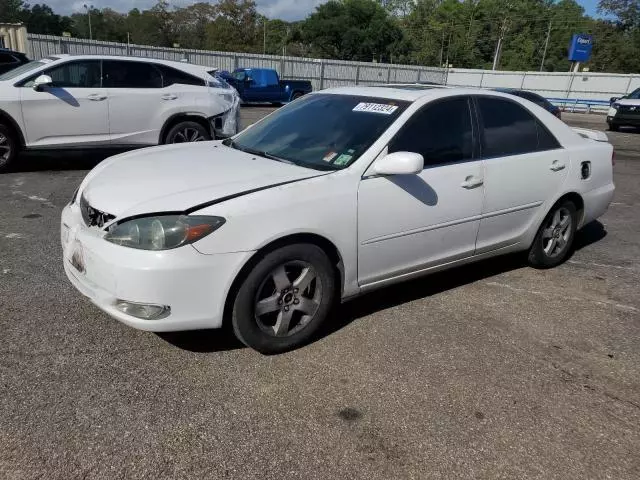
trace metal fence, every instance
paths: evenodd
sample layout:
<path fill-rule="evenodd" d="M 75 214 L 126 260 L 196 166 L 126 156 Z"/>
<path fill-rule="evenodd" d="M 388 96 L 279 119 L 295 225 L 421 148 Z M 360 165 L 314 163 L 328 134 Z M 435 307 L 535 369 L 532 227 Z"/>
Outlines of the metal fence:
<path fill-rule="evenodd" d="M 188 62 L 230 71 L 239 67 L 259 67 L 276 69 L 283 79 L 298 79 L 311 80 L 314 90 L 332 87 L 358 84 L 363 85 L 390 83 L 436 82 L 453 86 L 462 86 L 486 88 L 516 88 L 534 91 L 561 104 L 563 98 L 566 104 L 577 110 L 606 109 L 608 105 L 590 105 L 586 102 L 593 100 L 608 101 L 611 96 L 621 96 L 640 87 L 640 74 L 617 74 L 582 72 L 578 73 L 550 72 L 519 72 L 427 67 L 391 64 L 358 62 L 266 55 L 155 47 L 34 34 L 28 34 L 28 54 L 35 59 L 58 53 L 81 54 L 126 55 Z"/>
<path fill-rule="evenodd" d="M 126 55 L 177 61 L 185 60 L 192 63 L 230 71 L 240 67 L 258 67 L 275 69 L 283 79 L 298 79 L 311 80 L 314 90 L 332 87 L 358 84 L 365 85 L 401 82 L 427 82 L 446 83 L 446 69 L 428 67 L 306 58 L 256 54 L 236 53 L 146 46 L 35 34 L 28 34 L 28 56 L 37 59 L 59 53 L 78 54 Z"/>

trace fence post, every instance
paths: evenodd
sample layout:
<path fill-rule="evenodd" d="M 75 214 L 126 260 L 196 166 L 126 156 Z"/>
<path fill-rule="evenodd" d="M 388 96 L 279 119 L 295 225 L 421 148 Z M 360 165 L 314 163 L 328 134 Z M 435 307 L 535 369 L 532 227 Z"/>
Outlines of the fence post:
<path fill-rule="evenodd" d="M 321 91 L 324 87 L 324 76 L 325 64 L 323 60 L 320 60 L 320 89 Z"/>
<path fill-rule="evenodd" d="M 633 78 L 633 74 L 629 74 L 629 79 L 625 92 L 624 92 L 625 94 L 630 93 L 630 88 Z"/>
<path fill-rule="evenodd" d="M 63 49 L 63 37 L 60 37 L 58 43 L 59 43 L 58 47 L 59 51 L 60 54 L 65 53 Z"/>
<path fill-rule="evenodd" d="M 479 88 L 482 88 L 485 71 L 484 73 L 484 69 L 481 74 L 481 76 Z"/>
<path fill-rule="evenodd" d="M 421 82 L 420 81 L 421 73 L 421 71 L 418 67 L 417 72 L 416 84 L 417 83 Z"/>
<path fill-rule="evenodd" d="M 521 83 L 520 88 L 522 90 L 524 86 L 525 81 L 527 73 L 528 72 L 524 72 L 523 74 Z"/>
<path fill-rule="evenodd" d="M 285 62 L 284 55 L 281 59 L 280 64 L 280 78 L 285 78 Z"/>
<path fill-rule="evenodd" d="M 388 67 L 387 76 L 387 82 L 385 83 L 389 84 L 390 83 L 391 75 L 391 66 Z"/>
<path fill-rule="evenodd" d="M 233 63 L 234 65 L 233 70 L 235 70 L 239 68 L 238 56 L 239 55 L 235 54 L 233 56 Z"/>
<path fill-rule="evenodd" d="M 360 66 L 359 63 L 356 67 L 355 80 L 355 84 L 358 85 L 359 83 L 360 70 Z"/>

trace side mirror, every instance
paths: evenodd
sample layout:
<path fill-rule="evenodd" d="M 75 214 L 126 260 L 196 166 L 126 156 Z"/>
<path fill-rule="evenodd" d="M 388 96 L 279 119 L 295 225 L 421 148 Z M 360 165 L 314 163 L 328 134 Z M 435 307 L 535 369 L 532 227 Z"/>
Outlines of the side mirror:
<path fill-rule="evenodd" d="M 245 76 L 244 82 L 248 84 L 252 82 L 254 80 L 251 77 L 247 76 L 246 78 Z"/>
<path fill-rule="evenodd" d="M 47 75 L 41 75 L 34 80 L 33 89 L 37 91 L 42 91 L 43 87 L 50 86 L 54 83 L 51 77 Z"/>
<path fill-rule="evenodd" d="M 619 97 L 611 97 L 610 99 L 610 103 L 612 103 L 619 99 Z"/>
<path fill-rule="evenodd" d="M 402 151 L 389 154 L 377 161 L 373 167 L 373 173 L 380 175 L 407 175 L 420 173 L 424 167 L 424 159 L 422 155 L 417 153 Z"/>

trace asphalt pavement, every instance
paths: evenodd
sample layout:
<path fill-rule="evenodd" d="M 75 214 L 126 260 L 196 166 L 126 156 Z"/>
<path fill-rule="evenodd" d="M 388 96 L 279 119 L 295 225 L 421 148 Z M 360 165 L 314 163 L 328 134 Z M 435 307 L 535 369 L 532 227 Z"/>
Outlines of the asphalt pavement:
<path fill-rule="evenodd" d="M 388 288 L 345 304 L 333 317 L 331 331 L 317 342 L 291 353 L 267 357 L 245 348 L 222 330 L 159 335 L 133 330 L 106 316 L 75 291 L 64 276 L 59 241 L 59 214 L 84 176 L 103 156 L 84 154 L 24 157 L 17 172 L 0 176 L 0 479 L 369 479 L 638 479 L 640 470 L 640 132 L 608 133 L 617 150 L 615 171 L 616 195 L 607 215 L 578 233 L 575 253 L 567 263 L 548 271 L 528 269 L 517 256 L 495 259 Z M 565 114 L 569 124 L 604 129 L 603 117 Z M 270 110 L 256 107 L 243 109 L 244 123 L 250 123 Z"/>

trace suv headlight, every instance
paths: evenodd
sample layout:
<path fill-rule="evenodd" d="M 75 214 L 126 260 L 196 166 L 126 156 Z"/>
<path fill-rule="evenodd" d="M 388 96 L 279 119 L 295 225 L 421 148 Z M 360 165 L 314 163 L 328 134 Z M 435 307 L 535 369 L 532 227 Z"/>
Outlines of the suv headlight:
<path fill-rule="evenodd" d="M 613 103 L 612 108 L 617 109 L 615 110 L 619 109 L 620 105 L 619 103 Z"/>
<path fill-rule="evenodd" d="M 131 219 L 112 226 L 104 238 L 109 242 L 132 248 L 155 251 L 172 249 L 198 241 L 219 228 L 225 223 L 225 219 L 221 217 L 209 216 L 164 215 L 158 215 Z"/>

